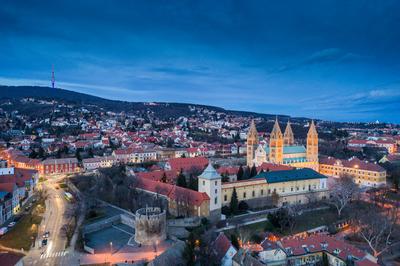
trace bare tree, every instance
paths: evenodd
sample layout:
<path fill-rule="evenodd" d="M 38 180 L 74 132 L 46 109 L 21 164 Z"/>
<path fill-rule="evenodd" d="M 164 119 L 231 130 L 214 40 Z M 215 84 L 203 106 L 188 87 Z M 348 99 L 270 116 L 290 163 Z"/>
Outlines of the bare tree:
<path fill-rule="evenodd" d="M 357 233 L 368 245 L 372 251 L 373 255 L 376 257 L 380 255 L 384 252 L 389 249 L 390 245 L 390 239 L 396 229 L 396 224 L 399 218 L 399 211 L 397 207 L 389 208 L 380 208 L 375 205 L 369 204 L 366 210 L 361 210 L 356 212 L 356 216 L 354 220 L 356 224 L 358 229 Z"/>
<path fill-rule="evenodd" d="M 348 176 L 342 176 L 334 181 L 334 184 L 332 185 L 330 195 L 331 195 L 331 199 L 329 202 L 336 207 L 338 214 L 339 218 L 341 215 L 343 210 L 351 201 L 352 200 L 356 198 L 358 193 L 359 193 L 359 189 L 357 185 L 353 181 L 352 177 Z"/>

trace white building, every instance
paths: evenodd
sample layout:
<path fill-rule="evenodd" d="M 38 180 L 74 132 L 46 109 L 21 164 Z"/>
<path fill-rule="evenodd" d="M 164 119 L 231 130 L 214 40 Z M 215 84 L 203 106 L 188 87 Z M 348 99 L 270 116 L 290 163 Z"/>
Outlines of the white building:
<path fill-rule="evenodd" d="M 222 188 L 221 181 L 221 177 L 210 163 L 203 172 L 198 178 L 198 192 L 205 192 L 210 198 L 210 218 L 219 220 L 221 215 L 221 209 L 222 205 L 221 192 Z"/>

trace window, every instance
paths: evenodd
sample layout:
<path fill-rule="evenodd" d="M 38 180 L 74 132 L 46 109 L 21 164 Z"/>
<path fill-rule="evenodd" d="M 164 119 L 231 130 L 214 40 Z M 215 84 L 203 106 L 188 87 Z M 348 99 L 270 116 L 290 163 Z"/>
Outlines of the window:
<path fill-rule="evenodd" d="M 262 188 L 260 193 L 261 193 L 262 196 L 264 193 Z"/>
<path fill-rule="evenodd" d="M 214 200 L 215 204 L 217 204 L 218 200 L 218 198 L 216 196 Z"/>
<path fill-rule="evenodd" d="M 246 198 L 246 192 L 243 193 L 243 198 Z"/>
<path fill-rule="evenodd" d="M 291 187 L 291 191 L 293 191 L 293 187 Z"/>
<path fill-rule="evenodd" d="M 227 201 L 227 195 L 224 195 L 224 201 Z"/>
<path fill-rule="evenodd" d="M 255 191 L 252 191 L 252 197 L 255 197 Z"/>
<path fill-rule="evenodd" d="M 215 181 L 215 185 L 217 186 L 218 185 L 218 181 Z"/>
<path fill-rule="evenodd" d="M 205 181 L 203 179 L 203 187 L 205 185 Z"/>
<path fill-rule="evenodd" d="M 216 189 L 215 189 L 215 193 L 216 195 L 218 190 Z"/>

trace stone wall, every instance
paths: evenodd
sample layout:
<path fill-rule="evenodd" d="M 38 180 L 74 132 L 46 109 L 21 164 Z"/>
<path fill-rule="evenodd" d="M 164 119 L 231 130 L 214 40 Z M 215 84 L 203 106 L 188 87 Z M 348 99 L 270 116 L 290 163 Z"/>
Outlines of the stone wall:
<path fill-rule="evenodd" d="M 135 242 L 145 245 L 150 245 L 155 244 L 162 241 L 166 239 L 166 211 L 156 207 L 155 208 L 151 207 L 148 207 L 137 210 L 136 214 L 135 225 Z"/>

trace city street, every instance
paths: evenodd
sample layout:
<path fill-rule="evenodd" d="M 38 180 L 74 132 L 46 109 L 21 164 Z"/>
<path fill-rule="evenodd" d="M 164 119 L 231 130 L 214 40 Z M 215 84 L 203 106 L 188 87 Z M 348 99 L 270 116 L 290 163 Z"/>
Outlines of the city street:
<path fill-rule="evenodd" d="M 46 210 L 41 224 L 39 228 L 38 236 L 35 245 L 24 259 L 25 265 L 71 265 L 70 262 L 71 251 L 65 249 L 67 238 L 61 235 L 61 227 L 66 223 L 64 215 L 68 203 L 64 197 L 64 191 L 60 189 L 56 189 L 58 180 L 59 181 L 65 176 L 58 176 L 56 177 L 49 177 L 48 180 L 43 183 L 43 190 L 47 194 L 46 205 Z M 49 235 L 47 245 L 42 247 L 43 236 L 45 232 L 49 232 Z"/>

